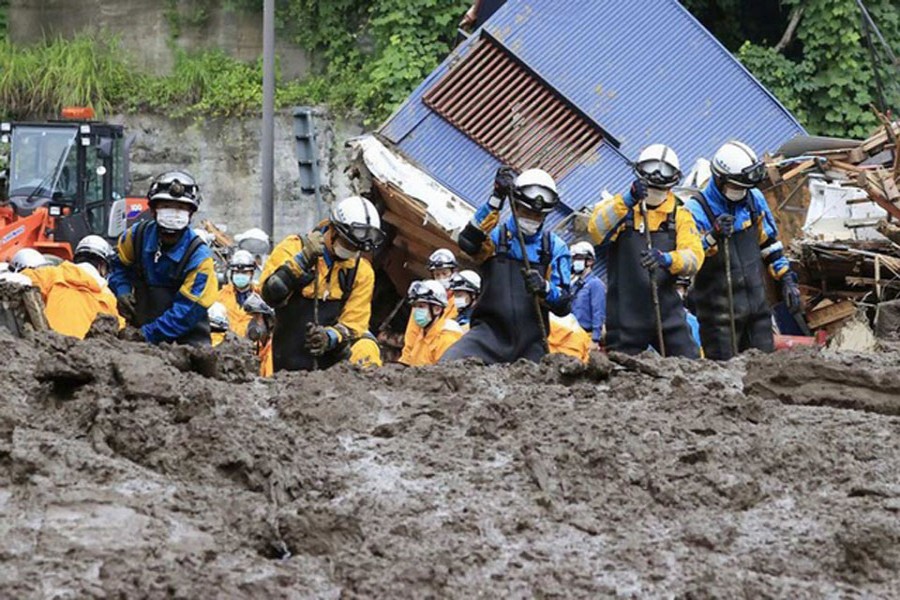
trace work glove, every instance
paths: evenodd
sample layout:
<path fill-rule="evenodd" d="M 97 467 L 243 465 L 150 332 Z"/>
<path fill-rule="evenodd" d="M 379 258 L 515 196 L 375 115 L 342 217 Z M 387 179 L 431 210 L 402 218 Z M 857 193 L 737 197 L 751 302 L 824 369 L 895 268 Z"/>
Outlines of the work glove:
<path fill-rule="evenodd" d="M 260 318 L 254 318 L 248 325 L 246 333 L 249 340 L 256 342 L 262 342 L 268 335 L 269 331 L 264 319 Z"/>
<path fill-rule="evenodd" d="M 782 295 L 786 308 L 793 314 L 799 313 L 803 308 L 803 302 L 800 292 L 798 278 L 796 274 L 790 271 L 781 278 L 781 285 Z"/>
<path fill-rule="evenodd" d="M 316 325 L 312 323 L 308 323 L 306 327 L 306 348 L 313 356 L 320 356 L 333 349 L 337 346 L 340 340 L 340 335 L 335 328 Z"/>
<path fill-rule="evenodd" d="M 502 208 L 504 200 L 509 196 L 512 191 L 517 175 L 516 171 L 512 167 L 506 166 L 501 166 L 497 171 L 495 176 L 493 193 L 489 203 L 490 209 L 498 211 Z"/>
<path fill-rule="evenodd" d="M 670 268 L 672 264 L 672 258 L 670 254 L 657 249 L 647 249 L 642 252 L 641 257 L 641 266 L 651 272 L 660 267 L 666 269 Z"/>
<path fill-rule="evenodd" d="M 716 219 L 714 223 L 714 229 L 718 238 L 729 238 L 734 234 L 735 228 L 735 216 L 728 214 L 721 214 Z"/>
<path fill-rule="evenodd" d="M 549 292 L 549 282 L 546 281 L 540 271 L 533 269 L 528 270 L 523 269 L 523 275 L 526 288 L 528 292 L 541 298 L 546 298 Z"/>
<path fill-rule="evenodd" d="M 142 342 L 146 341 L 145 337 L 141 329 L 131 326 L 127 326 L 118 332 L 118 338 L 121 340 L 135 342 Z"/>
<path fill-rule="evenodd" d="M 324 234 L 320 231 L 311 231 L 307 236 L 302 238 L 303 249 L 295 256 L 294 260 L 303 272 L 308 273 L 314 269 L 319 256 L 323 256 L 325 247 L 324 240 Z"/>
<path fill-rule="evenodd" d="M 640 179 L 635 179 L 628 193 L 627 193 L 622 197 L 627 207 L 632 208 L 647 199 L 648 191 L 646 184 Z"/>
<path fill-rule="evenodd" d="M 134 323 L 136 319 L 136 301 L 134 296 L 131 292 L 127 294 L 123 294 L 117 297 L 117 308 L 118 312 L 127 323 Z"/>

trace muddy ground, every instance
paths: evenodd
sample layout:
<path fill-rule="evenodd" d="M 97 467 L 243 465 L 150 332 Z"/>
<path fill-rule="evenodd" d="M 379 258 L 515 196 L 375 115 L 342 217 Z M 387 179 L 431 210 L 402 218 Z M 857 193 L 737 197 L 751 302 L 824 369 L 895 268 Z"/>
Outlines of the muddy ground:
<path fill-rule="evenodd" d="M 646 358 L 624 365 L 600 361 L 586 372 L 564 359 L 500 368 L 470 365 L 413 370 L 391 367 L 365 374 L 345 367 L 326 373 L 280 375 L 272 380 L 257 380 L 235 346 L 214 360 L 202 353 L 125 343 L 103 336 L 82 342 L 52 336 L 22 341 L 0 336 L 0 598 L 264 597 L 268 598 L 583 597 L 897 597 L 900 593 L 900 391 L 897 352 L 866 356 L 799 353 L 746 357 L 728 366 Z"/>

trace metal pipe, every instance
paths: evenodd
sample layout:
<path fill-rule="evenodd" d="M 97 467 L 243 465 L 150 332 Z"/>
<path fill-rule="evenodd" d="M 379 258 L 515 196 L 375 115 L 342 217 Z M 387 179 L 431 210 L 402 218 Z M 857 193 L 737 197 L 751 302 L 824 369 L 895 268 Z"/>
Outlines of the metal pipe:
<path fill-rule="evenodd" d="M 264 0 L 263 23 L 263 112 L 261 154 L 261 228 L 272 238 L 274 233 L 274 112 L 275 90 L 275 52 L 274 48 L 275 34 L 275 0 Z"/>

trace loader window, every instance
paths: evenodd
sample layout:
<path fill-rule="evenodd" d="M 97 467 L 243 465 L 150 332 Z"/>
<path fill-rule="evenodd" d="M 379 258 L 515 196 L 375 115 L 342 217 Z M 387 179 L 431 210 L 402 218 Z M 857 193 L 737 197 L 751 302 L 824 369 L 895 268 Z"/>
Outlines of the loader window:
<path fill-rule="evenodd" d="M 37 126 L 16 126 L 13 131 L 10 150 L 9 183 L 10 197 L 26 196 L 50 198 L 55 191 L 63 192 L 64 197 L 73 198 L 77 185 L 77 164 L 76 139 L 77 131 L 75 127 L 45 128 Z M 68 177 L 62 181 L 64 175 Z"/>

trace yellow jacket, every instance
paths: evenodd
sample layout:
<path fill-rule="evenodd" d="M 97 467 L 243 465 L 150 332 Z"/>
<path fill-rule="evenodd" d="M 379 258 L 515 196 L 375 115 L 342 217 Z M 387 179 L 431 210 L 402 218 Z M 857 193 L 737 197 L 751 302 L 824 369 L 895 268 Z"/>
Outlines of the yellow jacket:
<path fill-rule="evenodd" d="M 271 338 L 267 343 L 259 348 L 258 356 L 260 360 L 260 376 L 265 377 L 271 377 L 274 373 L 272 346 Z"/>
<path fill-rule="evenodd" d="M 580 326 L 574 315 L 570 314 L 565 317 L 559 317 L 550 312 L 550 329 L 548 335 L 548 341 L 550 352 L 572 356 L 587 364 L 592 344 L 591 336 Z"/>
<path fill-rule="evenodd" d="M 22 272 L 40 289 L 45 305 L 45 312 L 50 328 L 61 334 L 83 339 L 87 333 L 98 314 L 107 314 L 115 316 L 119 321 L 120 328 L 124 327 L 124 321 L 118 316 L 116 299 L 106 284 L 99 281 L 99 274 L 94 275 L 90 271 L 93 267 L 64 262 L 57 266 L 49 266 L 36 269 L 27 269 Z"/>
<path fill-rule="evenodd" d="M 414 321 L 412 311 L 410 312 L 407 325 L 404 335 L 404 347 L 411 347 L 415 342 L 415 337 L 420 329 L 416 325 Z M 450 303 L 444 312 L 448 319 L 456 320 L 458 314 L 458 310 L 454 302 L 453 303 L 452 293 L 447 293 L 450 297 Z M 468 331 L 468 325 L 463 330 L 463 332 Z"/>
<path fill-rule="evenodd" d="M 225 340 L 226 332 L 218 332 L 214 331 L 210 333 L 211 342 L 211 346 L 215 347 L 219 345 Z"/>
<path fill-rule="evenodd" d="M 240 337 L 246 337 L 247 328 L 252 319 L 252 315 L 246 312 L 239 304 L 237 298 L 237 291 L 233 285 L 229 283 L 219 291 L 217 301 L 223 304 L 227 310 L 229 326 L 230 330 Z"/>
<path fill-rule="evenodd" d="M 375 278 L 371 263 L 364 257 L 360 259 L 352 289 L 339 317 L 338 322 L 351 331 L 353 336 L 358 338 L 368 330 L 371 313 L 371 307 Z M 352 271 L 357 262 L 355 258 L 334 261 L 329 275 L 329 268 L 324 257 L 319 257 L 317 265 L 318 295 L 321 300 L 338 300 L 343 298 L 343 292 L 340 285 L 341 273 Z M 264 285 L 267 279 L 281 266 L 286 264 L 300 276 L 300 271 L 293 257 L 302 250 L 302 242 L 299 236 L 293 235 L 286 238 L 276 246 L 266 262 L 260 280 L 260 288 Z M 302 288 L 303 297 L 311 299 L 315 297 L 315 281 Z"/>
<path fill-rule="evenodd" d="M 649 207 L 648 216 L 651 232 L 658 231 L 662 224 L 666 222 L 670 213 L 677 209 L 675 220 L 676 230 L 676 250 L 667 254 L 673 259 L 669 270 L 672 275 L 693 276 L 699 271 L 705 256 L 702 241 L 691 212 L 683 207 L 677 208 L 674 194 L 669 192 L 667 199 L 658 208 Z M 612 198 L 602 201 L 595 206 L 588 225 L 588 230 L 595 244 L 602 244 L 615 241 L 620 233 L 626 227 L 625 219 L 630 210 L 621 195 L 617 195 Z M 639 207 L 634 207 L 634 229 L 640 231 L 643 221 L 643 216 Z"/>
<path fill-rule="evenodd" d="M 406 342 L 403 349 L 399 362 L 408 366 L 424 366 L 436 364 L 446 350 L 462 337 L 463 333 L 462 329 L 456 321 L 450 318 L 446 310 L 442 315 L 435 319 L 426 330 L 417 325 L 414 321 L 410 321 L 405 338 Z"/>

